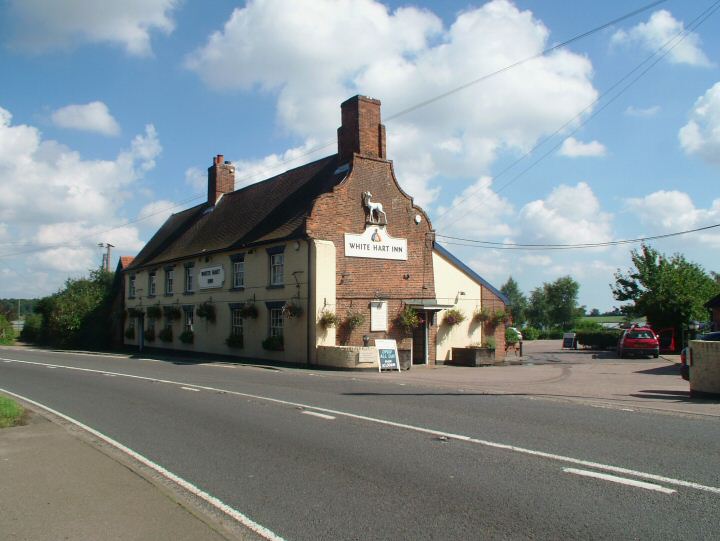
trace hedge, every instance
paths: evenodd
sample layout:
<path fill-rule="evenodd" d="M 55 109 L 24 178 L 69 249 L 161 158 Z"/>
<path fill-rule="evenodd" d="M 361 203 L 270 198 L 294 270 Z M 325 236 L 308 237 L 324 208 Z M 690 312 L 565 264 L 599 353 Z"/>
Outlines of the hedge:
<path fill-rule="evenodd" d="M 593 349 L 605 349 L 617 347 L 616 346 L 622 331 L 608 329 L 599 331 L 583 330 L 577 331 L 576 336 L 578 344 Z"/>

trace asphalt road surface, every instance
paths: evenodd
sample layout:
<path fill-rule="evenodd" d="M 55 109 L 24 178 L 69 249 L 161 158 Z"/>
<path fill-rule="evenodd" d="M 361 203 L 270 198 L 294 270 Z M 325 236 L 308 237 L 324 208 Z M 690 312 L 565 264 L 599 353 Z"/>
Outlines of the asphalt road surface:
<path fill-rule="evenodd" d="M 0 388 L 39 402 L 85 424 L 127 446 L 286 539 L 717 539 L 720 520 L 720 427 L 716 418 L 606 409 L 522 397 L 479 394 L 388 381 L 378 378 L 356 378 L 350 373 L 191 364 L 14 349 L 0 349 Z"/>

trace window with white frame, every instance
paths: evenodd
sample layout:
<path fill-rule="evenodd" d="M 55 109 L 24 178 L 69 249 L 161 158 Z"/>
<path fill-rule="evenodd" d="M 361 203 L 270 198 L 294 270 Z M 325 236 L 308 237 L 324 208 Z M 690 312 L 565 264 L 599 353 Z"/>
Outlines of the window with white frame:
<path fill-rule="evenodd" d="M 239 309 L 232 309 L 231 314 L 231 336 L 243 336 L 243 324 L 242 311 Z"/>
<path fill-rule="evenodd" d="M 194 311 L 193 307 L 185 308 L 185 306 L 183 310 L 184 314 L 184 331 L 193 331 L 194 317 Z"/>
<path fill-rule="evenodd" d="M 244 260 L 237 260 L 233 262 L 233 288 L 239 288 L 244 287 Z"/>
<path fill-rule="evenodd" d="M 136 277 L 135 275 L 131 275 L 130 277 L 129 275 L 128 297 L 130 298 L 134 298 L 136 294 Z"/>
<path fill-rule="evenodd" d="M 170 268 L 166 269 L 165 280 L 165 295 L 172 295 L 174 287 L 174 269 Z"/>
<path fill-rule="evenodd" d="M 155 296 L 156 294 L 156 272 L 150 272 L 148 278 L 148 295 L 151 296 Z"/>
<path fill-rule="evenodd" d="M 192 292 L 194 287 L 193 278 L 194 280 L 194 268 L 191 266 L 187 266 L 185 269 L 185 292 Z"/>
<path fill-rule="evenodd" d="M 276 254 L 270 254 L 270 285 L 284 285 L 284 253 L 278 253 Z"/>
<path fill-rule="evenodd" d="M 283 319 L 282 308 L 271 308 L 270 311 L 270 325 L 269 332 L 270 336 L 274 336 L 283 337 Z"/>

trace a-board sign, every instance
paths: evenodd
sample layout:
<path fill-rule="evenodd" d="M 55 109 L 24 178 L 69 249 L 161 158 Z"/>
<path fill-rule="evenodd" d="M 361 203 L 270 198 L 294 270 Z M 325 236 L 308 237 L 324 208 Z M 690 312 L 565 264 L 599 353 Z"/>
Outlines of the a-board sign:
<path fill-rule="evenodd" d="M 577 342 L 576 333 L 564 333 L 563 338 L 562 349 L 577 349 Z"/>
<path fill-rule="evenodd" d="M 388 339 L 382 339 L 378 340 L 375 340 L 375 345 L 378 350 L 379 356 L 379 363 L 378 367 L 380 372 L 384 370 L 395 370 L 400 371 L 400 364 L 396 341 Z"/>

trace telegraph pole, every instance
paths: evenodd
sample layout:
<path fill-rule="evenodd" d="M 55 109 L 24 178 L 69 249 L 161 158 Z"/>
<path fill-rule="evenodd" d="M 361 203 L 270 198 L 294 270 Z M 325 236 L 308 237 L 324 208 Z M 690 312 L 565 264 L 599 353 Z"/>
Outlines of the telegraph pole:
<path fill-rule="evenodd" d="M 106 253 L 103 254 L 101 269 L 102 267 L 106 272 L 110 272 L 110 267 L 111 249 L 115 246 L 109 243 L 98 243 L 99 248 L 106 248 Z"/>

